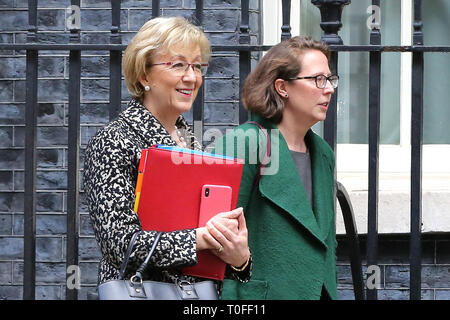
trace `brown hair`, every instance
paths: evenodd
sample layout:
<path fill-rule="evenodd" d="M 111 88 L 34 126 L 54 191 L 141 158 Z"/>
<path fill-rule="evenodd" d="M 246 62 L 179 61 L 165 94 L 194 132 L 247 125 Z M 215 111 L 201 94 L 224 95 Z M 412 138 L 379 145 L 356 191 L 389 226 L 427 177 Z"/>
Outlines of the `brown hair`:
<path fill-rule="evenodd" d="M 284 100 L 278 93 L 275 88 L 275 79 L 282 79 L 286 80 L 297 76 L 301 70 L 301 66 L 298 58 L 307 50 L 319 50 L 330 60 L 330 50 L 326 43 L 307 37 L 297 36 L 281 42 L 273 47 L 266 53 L 257 66 L 249 75 L 246 79 L 243 87 L 242 96 L 244 106 L 249 110 L 254 112 L 272 121 L 277 124 L 281 122 L 284 106 Z"/>

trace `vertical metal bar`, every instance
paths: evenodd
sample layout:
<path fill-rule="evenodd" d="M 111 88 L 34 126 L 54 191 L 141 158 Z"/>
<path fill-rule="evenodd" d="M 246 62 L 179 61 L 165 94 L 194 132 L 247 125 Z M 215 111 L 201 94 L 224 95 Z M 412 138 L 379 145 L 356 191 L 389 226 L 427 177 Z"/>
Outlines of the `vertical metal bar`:
<path fill-rule="evenodd" d="M 248 112 L 243 105 L 242 100 L 240 96 L 245 80 L 250 72 L 251 68 L 251 51 L 239 51 L 239 125 L 247 121 L 249 116 Z M 239 39 L 239 44 L 244 45 L 250 45 L 249 24 L 249 0 L 241 0 L 241 19 Z"/>
<path fill-rule="evenodd" d="M 421 254 L 422 250 L 421 245 L 422 209 L 422 152 L 423 130 L 423 101 L 424 61 L 423 52 L 413 52 L 412 85 L 411 146 L 411 211 L 410 216 L 411 220 L 410 255 L 410 300 L 421 300 Z M 414 23 L 413 44 L 416 46 L 423 45 L 423 39 L 421 9 L 422 4 L 421 0 L 414 0 Z"/>
<path fill-rule="evenodd" d="M 344 43 L 338 33 L 342 25 L 341 20 L 343 7 L 347 5 L 352 1 L 348 0 L 336 0 L 332 1 L 324 0 L 311 0 L 312 4 L 319 8 L 321 15 L 321 22 L 320 26 L 324 32 L 321 40 L 330 45 L 341 45 Z M 323 136 L 325 141 L 330 145 L 334 152 L 336 152 L 337 120 L 337 100 L 338 92 L 336 89 L 335 92 L 332 96 L 330 103 L 330 107 L 327 112 L 327 116 L 324 122 L 324 131 Z M 330 59 L 330 67 L 332 71 L 337 73 L 338 69 L 338 52 L 332 52 Z"/>
<path fill-rule="evenodd" d="M 158 17 L 160 14 L 160 0 L 152 0 L 152 18 Z"/>
<path fill-rule="evenodd" d="M 249 51 L 240 51 L 239 54 L 239 91 L 241 94 L 245 80 L 251 71 L 251 52 Z M 239 124 L 245 123 L 248 120 L 249 114 L 248 110 L 245 108 L 242 102 L 242 98 L 240 96 L 239 98 Z"/>
<path fill-rule="evenodd" d="M 342 26 L 341 20 L 343 7 L 351 3 L 351 0 L 311 0 L 312 4 L 319 8 L 321 15 L 321 23 L 320 25 L 324 32 L 321 40 L 330 45 L 343 45 L 342 38 L 337 34 Z M 336 154 L 337 132 L 337 102 L 338 92 L 336 89 L 330 100 L 330 107 L 327 112 L 327 116 L 324 122 L 324 139 L 331 147 Z M 361 263 L 359 255 L 359 243 L 355 242 L 353 246 L 351 254 L 352 272 L 355 296 L 356 299 L 364 299 L 364 295 L 361 280 Z M 347 239 L 351 239 L 350 241 L 358 241 L 357 237 L 355 220 L 353 215 L 343 211 L 346 227 L 346 231 Z M 338 51 L 331 52 L 330 63 L 330 69 L 337 74 L 338 70 Z M 336 193 L 342 207 L 342 192 L 337 188 Z M 334 174 L 336 180 L 336 167 Z M 336 201 L 334 205 L 336 207 Z"/>
<path fill-rule="evenodd" d="M 196 0 L 195 3 L 196 3 L 195 16 L 196 21 L 198 26 L 202 26 L 203 22 L 203 18 L 204 2 L 203 0 Z"/>
<path fill-rule="evenodd" d="M 205 79 L 203 76 L 203 84 L 199 90 L 196 98 L 193 105 L 193 127 L 194 135 L 201 145 L 203 145 L 204 111 L 204 95 Z M 203 20 L 203 0 L 196 0 L 195 19 L 198 26 L 202 28 Z"/>
<path fill-rule="evenodd" d="M 38 50 L 27 50 L 26 57 L 26 98 L 25 121 L 25 165 L 24 188 L 24 257 L 23 296 L 24 300 L 35 300 L 36 248 L 36 162 L 37 113 L 38 105 L 37 95 L 38 67 Z M 28 16 L 29 22 L 27 38 L 27 43 L 36 42 L 37 24 L 37 0 L 28 0 Z"/>
<path fill-rule="evenodd" d="M 109 114 L 109 120 L 111 121 L 118 117 L 121 109 L 121 69 L 122 51 L 115 51 L 111 50 L 110 53 L 110 91 Z M 120 18 L 121 0 L 111 0 L 112 10 L 112 25 L 111 29 L 110 42 L 113 44 L 121 44 L 120 25 Z"/>
<path fill-rule="evenodd" d="M 80 87 L 81 65 L 81 51 L 77 50 L 71 50 L 69 54 L 69 92 L 68 96 L 69 100 L 68 131 L 68 169 L 67 204 L 67 232 L 66 255 L 66 266 L 68 271 L 74 267 L 78 268 L 79 221 L 78 207 L 79 201 L 79 156 L 80 134 Z M 66 300 L 78 300 L 78 291 L 77 287 L 72 285 L 73 273 L 67 271 L 66 292 Z M 80 43 L 80 30 L 76 28 L 70 29 L 70 43 Z M 80 0 L 71 0 L 72 5 L 80 6 Z"/>
<path fill-rule="evenodd" d="M 291 0 L 282 0 L 282 24 L 281 29 L 282 33 L 281 34 L 281 41 L 291 38 L 291 28 L 290 24 L 291 6 Z"/>
<path fill-rule="evenodd" d="M 380 97 L 381 75 L 381 52 L 373 51 L 369 53 L 370 57 L 369 68 L 369 117 L 368 121 L 369 131 L 369 152 L 368 175 L 368 218 L 367 253 L 367 265 L 377 265 L 378 247 L 378 216 L 379 162 L 380 115 Z M 378 25 L 372 25 L 370 36 L 370 45 L 381 45 L 381 34 Z M 377 300 L 377 288 L 367 288 L 367 300 Z M 373 0 L 372 5 L 379 7 L 381 2 L 378 0 Z"/>
<path fill-rule="evenodd" d="M 336 193 L 341 209 L 345 226 L 346 234 L 346 239 L 351 252 L 349 254 L 350 258 L 355 300 L 364 300 L 364 289 L 362 273 L 362 265 L 361 258 L 359 241 L 356 222 L 354 216 L 353 208 L 351 204 L 350 198 L 344 186 L 340 183 L 336 181 Z"/>

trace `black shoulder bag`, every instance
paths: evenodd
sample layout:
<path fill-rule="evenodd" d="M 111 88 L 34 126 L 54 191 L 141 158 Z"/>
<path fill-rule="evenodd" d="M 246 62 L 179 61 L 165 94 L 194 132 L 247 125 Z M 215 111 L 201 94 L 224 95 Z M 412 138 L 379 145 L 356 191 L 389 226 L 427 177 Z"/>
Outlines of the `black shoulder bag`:
<path fill-rule="evenodd" d="M 141 232 L 136 232 L 131 239 L 123 262 L 119 274 L 119 279 L 107 281 L 98 286 L 98 296 L 99 300 L 218 300 L 218 294 L 217 289 L 213 281 L 209 280 L 191 283 L 183 279 L 179 279 L 176 283 L 173 283 L 143 280 L 143 274 L 158 243 L 162 232 L 158 232 L 153 243 L 151 250 L 143 263 L 129 280 L 124 280 L 125 271 L 127 267 L 129 258 L 137 236 Z"/>

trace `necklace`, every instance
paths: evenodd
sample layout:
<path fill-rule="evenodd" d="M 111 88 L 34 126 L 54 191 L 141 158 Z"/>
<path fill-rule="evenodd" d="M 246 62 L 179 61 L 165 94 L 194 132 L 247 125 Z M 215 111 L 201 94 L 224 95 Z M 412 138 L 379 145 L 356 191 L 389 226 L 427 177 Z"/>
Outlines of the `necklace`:
<path fill-rule="evenodd" d="M 172 134 L 172 136 L 176 142 L 180 147 L 185 148 L 187 147 L 187 144 L 182 134 L 179 129 L 175 126 L 174 128 L 175 128 L 174 132 L 176 136 L 175 138 Z"/>

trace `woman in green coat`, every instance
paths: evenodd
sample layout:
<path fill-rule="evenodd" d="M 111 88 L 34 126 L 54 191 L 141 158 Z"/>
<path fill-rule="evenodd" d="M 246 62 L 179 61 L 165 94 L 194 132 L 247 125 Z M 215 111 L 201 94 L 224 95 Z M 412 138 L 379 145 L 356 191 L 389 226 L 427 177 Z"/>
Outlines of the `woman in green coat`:
<path fill-rule="evenodd" d="M 312 125 L 325 119 L 331 97 L 338 84 L 338 77 L 331 73 L 328 62 L 330 53 L 326 44 L 308 38 L 294 37 L 271 48 L 246 80 L 242 93 L 244 106 L 250 111 L 252 120 L 234 129 L 217 142 L 215 152 L 234 156 L 245 160 L 239 195 L 238 205 L 244 208 L 248 231 L 248 240 L 253 259 L 252 278 L 248 283 L 240 283 L 224 280 L 222 299 L 337 299 L 335 219 L 334 204 L 335 189 L 334 172 L 335 160 L 333 151 L 325 141 L 311 130 Z M 270 148 L 270 162 L 263 157 Z"/>

